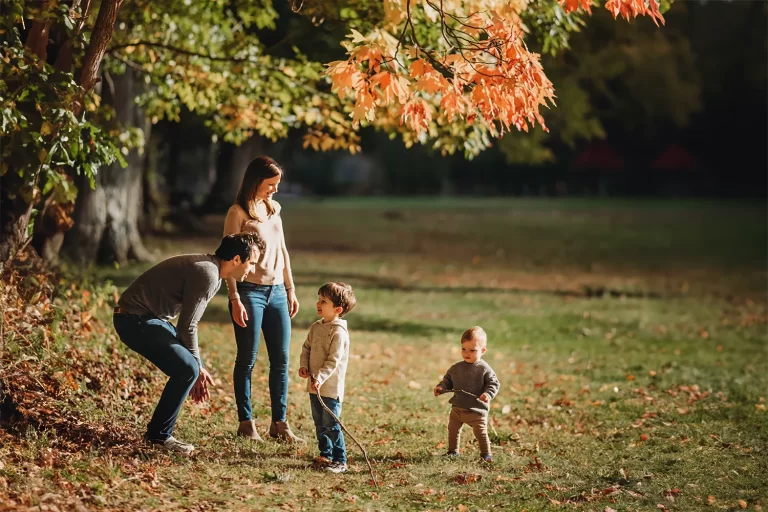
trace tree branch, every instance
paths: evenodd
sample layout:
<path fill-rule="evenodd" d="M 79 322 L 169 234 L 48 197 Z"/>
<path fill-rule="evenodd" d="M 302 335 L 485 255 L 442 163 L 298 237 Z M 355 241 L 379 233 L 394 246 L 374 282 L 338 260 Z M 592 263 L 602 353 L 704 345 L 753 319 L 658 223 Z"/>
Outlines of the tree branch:
<path fill-rule="evenodd" d="M 104 0 L 101 4 L 91 37 L 90 42 L 83 61 L 82 71 L 80 76 L 79 83 L 86 92 L 92 89 L 99 81 L 98 77 L 100 64 L 102 60 L 107 46 L 111 39 L 118 12 L 124 0 Z"/>
<path fill-rule="evenodd" d="M 247 57 L 243 58 L 230 56 L 215 56 L 208 54 L 201 53 L 188 50 L 157 42 L 149 41 L 140 41 L 132 43 L 128 43 L 114 46 L 106 51 L 111 54 L 119 50 L 130 47 L 145 46 L 159 48 L 171 51 L 179 54 L 196 57 L 204 58 L 213 61 L 236 62 L 242 62 L 259 63 L 257 61 Z"/>

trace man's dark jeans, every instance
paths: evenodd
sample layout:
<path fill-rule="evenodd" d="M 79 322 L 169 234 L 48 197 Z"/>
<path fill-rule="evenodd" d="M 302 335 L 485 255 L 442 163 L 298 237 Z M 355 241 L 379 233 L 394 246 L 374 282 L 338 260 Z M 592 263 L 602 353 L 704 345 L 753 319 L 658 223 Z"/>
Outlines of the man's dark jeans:
<path fill-rule="evenodd" d="M 150 361 L 169 377 L 146 431 L 146 438 L 153 441 L 164 441 L 171 436 L 182 405 L 199 376 L 199 366 L 197 361 L 178 338 L 175 327 L 168 322 L 149 316 L 115 314 L 113 318 L 114 327 L 122 341 L 130 348 Z"/>

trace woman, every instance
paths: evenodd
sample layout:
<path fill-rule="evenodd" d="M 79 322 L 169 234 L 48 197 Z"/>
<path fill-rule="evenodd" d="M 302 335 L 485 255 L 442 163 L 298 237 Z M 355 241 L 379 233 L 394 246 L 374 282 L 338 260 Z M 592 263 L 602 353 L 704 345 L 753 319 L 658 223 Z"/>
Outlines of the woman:
<path fill-rule="evenodd" d="M 260 156 L 251 162 L 246 171 L 234 204 L 229 210 L 225 221 L 224 235 L 241 232 L 257 232 L 267 246 L 259 258 L 254 272 L 248 275 L 244 282 L 226 279 L 229 297 L 229 307 L 233 323 L 237 345 L 237 355 L 233 374 L 235 395 L 239 420 L 238 435 L 257 441 L 262 441 L 253 421 L 250 397 L 252 372 L 257 356 L 260 332 L 264 335 L 270 366 L 269 377 L 272 417 L 268 435 L 289 442 L 305 442 L 293 434 L 286 420 L 289 352 L 291 332 L 290 320 L 298 312 L 299 303 L 296 297 L 280 214 L 281 206 L 271 198 L 277 191 L 283 172 L 279 165 L 270 157 Z"/>

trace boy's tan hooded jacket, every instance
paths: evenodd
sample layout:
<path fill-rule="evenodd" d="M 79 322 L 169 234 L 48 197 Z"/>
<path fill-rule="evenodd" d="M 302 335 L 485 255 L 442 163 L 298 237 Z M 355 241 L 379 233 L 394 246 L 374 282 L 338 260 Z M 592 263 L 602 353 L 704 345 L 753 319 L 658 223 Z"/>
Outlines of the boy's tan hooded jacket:
<path fill-rule="evenodd" d="M 321 319 L 311 325 L 306 340 L 303 345 L 300 361 L 300 366 L 308 369 L 309 373 L 315 378 L 319 386 L 319 395 L 343 401 L 345 379 L 350 350 L 350 342 L 346 320 L 339 319 L 326 323 Z M 312 393 L 311 388 L 311 379 L 308 378 L 307 391 Z"/>

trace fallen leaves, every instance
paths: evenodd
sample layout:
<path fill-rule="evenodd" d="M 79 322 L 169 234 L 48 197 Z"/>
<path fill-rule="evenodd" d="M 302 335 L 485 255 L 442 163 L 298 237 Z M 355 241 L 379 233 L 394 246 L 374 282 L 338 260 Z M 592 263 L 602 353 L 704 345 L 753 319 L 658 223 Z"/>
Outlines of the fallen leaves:
<path fill-rule="evenodd" d="M 528 464 L 526 468 L 526 472 L 532 471 L 535 472 L 542 472 L 548 468 L 540 461 L 538 457 L 534 457 L 534 459 Z"/>
<path fill-rule="evenodd" d="M 458 484 L 461 485 L 469 484 L 479 482 L 484 477 L 480 474 L 472 473 L 459 473 L 454 477 L 453 481 Z"/>
<path fill-rule="evenodd" d="M 675 489 L 666 490 L 663 492 L 663 496 L 669 501 L 673 503 L 674 503 L 680 492 L 678 488 L 673 488 Z"/>

